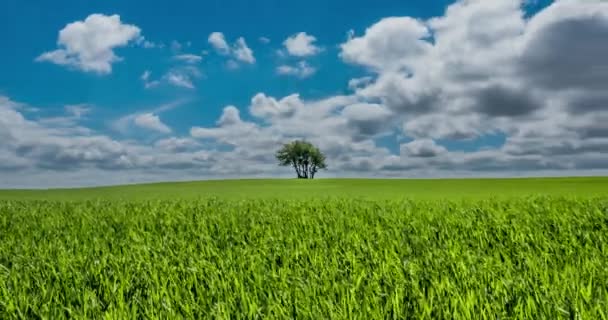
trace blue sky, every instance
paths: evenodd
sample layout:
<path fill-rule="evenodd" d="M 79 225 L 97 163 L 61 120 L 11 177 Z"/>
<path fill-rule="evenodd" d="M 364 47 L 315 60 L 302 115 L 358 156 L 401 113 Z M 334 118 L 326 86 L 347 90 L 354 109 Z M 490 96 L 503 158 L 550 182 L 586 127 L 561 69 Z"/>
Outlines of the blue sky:
<path fill-rule="evenodd" d="M 361 32 L 368 26 L 384 17 L 394 15 L 411 15 L 422 18 L 440 14 L 449 1 L 357 1 L 308 1 L 304 2 L 264 1 L 233 1 L 147 1 L 144 9 L 141 2 L 105 1 L 95 3 L 79 1 L 62 1 L 58 11 L 58 3 L 13 1 L 4 2 L 0 18 L 3 25 L 0 36 L 15 44 L 12 50 L 3 53 L 1 69 L 6 71 L 0 79 L 0 88 L 14 99 L 47 108 L 61 109 L 66 104 L 90 103 L 104 108 L 104 116 L 112 117 L 183 98 L 190 101 L 180 108 L 179 114 L 167 114 L 167 121 L 184 134 L 195 124 L 212 124 L 219 116 L 223 107 L 229 104 L 245 106 L 254 94 L 263 91 L 271 95 L 281 97 L 297 92 L 312 99 L 346 92 L 348 80 L 362 75 L 365 71 L 341 63 L 338 57 L 338 44 L 344 41 L 348 30 L 353 29 Z M 138 48 L 120 48 L 115 51 L 126 60 L 114 65 L 112 74 L 102 76 L 70 70 L 51 64 L 32 63 L 35 57 L 56 47 L 57 33 L 68 23 L 84 19 L 92 13 L 109 15 L 118 14 L 124 23 L 138 26 L 147 40 L 165 44 L 167 48 L 156 50 L 142 50 Z M 211 50 L 207 40 L 209 34 L 217 31 L 223 32 L 229 40 L 244 37 L 256 55 L 257 64 L 227 72 L 223 59 L 212 54 L 206 56 L 200 67 L 204 75 L 197 83 L 196 90 L 183 90 L 163 87 L 156 90 L 146 90 L 137 80 L 146 69 L 160 76 L 175 64 L 170 44 L 175 40 L 184 46 L 180 52 L 201 55 L 202 50 Z M 304 80 L 276 75 L 275 68 L 282 60 L 275 55 L 283 40 L 292 35 L 303 31 L 315 35 L 325 52 L 309 60 L 320 68 L 315 75 Z M 272 43 L 264 44 L 257 41 L 261 37 L 268 37 Z M 53 79 L 54 85 L 49 85 L 48 79 Z"/>
<path fill-rule="evenodd" d="M 267 1 L 156 1 L 138 2 L 112 1 L 7 1 L 0 4 L 0 37 L 7 45 L 0 53 L 0 122 L 0 135 L 8 137 L 0 152 L 5 178 L 2 187 L 107 184 L 146 181 L 291 175 L 272 163 L 273 148 L 292 138 L 310 139 L 327 152 L 332 165 L 326 176 L 377 176 L 402 177 L 600 174 L 606 171 L 607 135 L 600 120 L 607 117 L 604 91 L 606 46 L 597 42 L 608 34 L 608 5 L 601 1 L 563 0 L 559 1 L 479 0 L 445 1 Z M 574 77 L 571 73 L 601 70 Z"/>

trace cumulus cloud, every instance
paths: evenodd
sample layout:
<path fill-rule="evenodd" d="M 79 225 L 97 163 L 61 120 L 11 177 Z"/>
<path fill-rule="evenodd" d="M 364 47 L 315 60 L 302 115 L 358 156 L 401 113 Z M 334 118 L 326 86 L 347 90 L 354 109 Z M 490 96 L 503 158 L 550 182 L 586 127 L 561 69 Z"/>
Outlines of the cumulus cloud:
<path fill-rule="evenodd" d="M 608 3 L 601 1 L 575 1 L 563 0 L 556 2 L 533 17 L 528 24 L 522 45 L 521 59 L 518 63 L 518 71 L 530 84 L 551 90 L 596 89 L 600 90 L 604 88 L 603 84 L 608 80 L 608 62 L 605 58 L 608 53 L 608 45 L 604 45 L 608 30 Z"/>
<path fill-rule="evenodd" d="M 270 172 L 276 167 L 268 162 L 261 165 L 255 162 L 261 161 L 260 155 L 243 150 L 236 153 L 214 150 L 189 137 L 167 137 L 151 143 L 129 140 L 117 140 L 91 129 L 83 130 L 77 122 L 68 125 L 51 121 L 42 121 L 46 118 L 29 119 L 22 113 L 31 107 L 0 96 L 0 136 L 3 142 L 0 146 L 0 170 L 3 176 L 0 187 L 48 187 L 93 185 L 201 178 L 233 177 L 262 174 Z M 158 114 L 173 108 L 178 104 L 174 103 L 159 107 L 152 111 L 125 117 L 130 124 L 138 124 L 158 129 Z M 227 111 L 220 125 L 239 127 L 236 121 L 234 112 Z M 66 116 L 71 114 L 66 110 Z"/>
<path fill-rule="evenodd" d="M 393 113 L 384 106 L 376 104 L 356 103 L 345 107 L 341 114 L 347 121 L 348 125 L 354 132 L 353 137 L 356 139 L 363 139 L 373 137 L 379 134 L 389 132 L 394 124 L 391 124 L 391 118 Z"/>
<path fill-rule="evenodd" d="M 90 132 L 90 129 L 83 127 L 79 126 L 79 122 L 89 119 L 87 115 L 91 113 L 94 107 L 86 104 L 78 104 L 76 105 L 68 105 L 64 106 L 64 110 L 63 114 L 57 115 L 50 117 L 41 118 L 38 122 L 40 125 L 52 127 L 58 129 L 64 128 L 71 131 L 75 133 L 85 134 Z"/>
<path fill-rule="evenodd" d="M 156 108 L 137 112 L 125 115 L 112 122 L 110 126 L 114 131 L 127 135 L 133 127 L 136 127 L 166 133 L 171 132 L 171 129 L 161 121 L 159 115 L 166 112 L 173 110 L 183 105 L 187 100 L 178 100 L 164 104 Z"/>
<path fill-rule="evenodd" d="M 444 147 L 437 145 L 433 140 L 429 139 L 422 139 L 416 140 L 405 144 L 400 145 L 400 151 L 402 155 L 409 157 L 415 157 L 428 158 L 435 157 L 447 151 Z"/>
<path fill-rule="evenodd" d="M 250 110 L 251 114 L 261 119 L 270 120 L 277 117 L 291 117 L 295 113 L 297 109 L 303 107 L 303 103 L 298 94 L 291 95 L 277 101 L 275 98 L 266 96 L 264 93 L 259 93 L 253 97 L 251 101 Z"/>
<path fill-rule="evenodd" d="M 231 63 L 232 67 L 229 69 L 236 69 L 238 66 L 237 61 L 242 63 L 253 64 L 256 62 L 253 51 L 247 44 L 245 39 L 243 37 L 239 37 L 234 43 L 231 47 L 226 40 L 224 34 L 220 32 L 214 32 L 209 35 L 208 41 L 218 54 L 231 57 L 233 59 Z"/>
<path fill-rule="evenodd" d="M 4 137 L 4 142 L 0 148 L 0 155 L 7 155 L 12 159 L 21 163 L 25 168 L 56 170 L 63 170 L 71 166 L 76 167 L 90 165 L 100 167 L 111 168 L 126 165 L 128 160 L 124 155 L 124 148 L 107 137 L 93 135 L 90 130 L 82 128 L 75 121 L 71 123 L 39 120 L 35 121 L 28 119 L 17 109 L 6 103 L 0 103 L 0 136 Z"/>
<path fill-rule="evenodd" d="M 35 59 L 40 62 L 49 62 L 74 68 L 82 71 L 103 74 L 108 74 L 112 72 L 112 64 L 123 59 L 115 54 L 114 49 L 126 46 L 129 42 L 137 40 L 140 36 L 141 29 L 134 25 L 124 24 L 121 20 L 119 15 L 92 14 L 83 21 L 78 21 L 68 24 L 60 31 L 57 42 L 59 49 L 43 53 Z"/>
<path fill-rule="evenodd" d="M 348 83 L 348 88 L 355 91 L 359 89 L 363 88 L 370 84 L 374 79 L 374 78 L 370 76 L 366 76 L 364 77 L 351 79 Z"/>
<path fill-rule="evenodd" d="M 194 81 L 202 76 L 202 75 L 198 68 L 191 65 L 184 65 L 173 67 L 166 72 L 163 76 L 156 80 L 152 80 L 152 75 L 151 71 L 147 70 L 139 77 L 143 83 L 145 88 L 148 89 L 156 87 L 164 83 L 177 87 L 189 89 L 195 89 Z"/>
<path fill-rule="evenodd" d="M 343 60 L 350 63 L 363 65 L 379 70 L 390 69 L 394 69 L 398 70 L 405 67 L 413 67 L 419 59 L 429 53 L 432 45 L 422 39 L 429 37 L 430 33 L 426 25 L 422 22 L 409 17 L 392 17 L 383 19 L 366 30 L 364 35 L 360 37 L 354 37 L 345 43 L 341 45 L 341 56 Z"/>
<path fill-rule="evenodd" d="M 225 55 L 229 54 L 230 50 L 230 47 L 227 42 L 223 33 L 219 32 L 212 32 L 208 38 L 208 41 L 215 50 L 219 53 Z"/>
<path fill-rule="evenodd" d="M 344 174 L 361 169 L 373 170 L 391 153 L 384 148 L 377 147 L 371 137 L 383 131 L 366 119 L 362 119 L 367 114 L 379 122 L 386 116 L 386 111 L 382 106 L 362 104 L 358 105 L 356 96 L 338 96 L 325 99 L 308 101 L 301 99 L 299 95 L 295 94 L 279 99 L 260 93 L 253 97 L 248 109 L 250 115 L 261 121 L 246 121 L 241 118 L 239 110 L 233 106 L 226 107 L 215 127 L 193 127 L 190 134 L 195 138 L 232 147 L 231 153 L 244 157 L 242 162 L 251 164 L 255 163 L 266 172 L 276 172 L 277 168 L 267 167 L 266 163 L 273 163 L 272 154 L 266 151 L 276 149 L 280 144 L 294 139 L 306 139 L 318 145 L 330 157 L 335 174 Z"/>
<path fill-rule="evenodd" d="M 183 72 L 178 69 L 174 69 L 174 70 L 169 71 L 164 77 L 169 84 L 179 87 L 181 87 L 189 89 L 194 89 L 195 87 L 190 77 L 187 73 Z"/>
<path fill-rule="evenodd" d="M 165 124 L 160 120 L 159 116 L 152 113 L 145 113 L 136 116 L 133 121 L 136 126 L 146 129 L 163 133 L 170 133 L 172 130 Z"/>
<path fill-rule="evenodd" d="M 248 47 L 246 42 L 244 38 L 240 37 L 241 38 L 238 38 L 234 46 L 233 51 L 234 58 L 238 60 L 239 61 L 251 64 L 255 63 L 255 59 L 253 55 L 253 51 Z"/>
<path fill-rule="evenodd" d="M 479 0 L 463 0 L 450 5 L 444 15 L 424 21 L 410 17 L 385 18 L 370 27 L 360 36 L 352 35 L 341 47 L 341 57 L 345 62 L 366 67 L 374 74 L 373 78 L 355 79 L 351 80 L 351 88 L 364 100 L 380 101 L 394 112 L 393 118 L 402 121 L 402 135 L 420 139 L 430 146 L 429 139 L 469 140 L 499 132 L 507 136 L 505 146 L 498 146 L 494 156 L 512 160 L 514 152 L 529 155 L 528 164 L 533 162 L 552 163 L 546 157 L 559 150 L 591 150 L 584 139 L 602 134 L 605 130 L 598 129 L 599 122 L 595 120 L 603 117 L 608 103 L 607 96 L 600 92 L 601 83 L 606 82 L 605 64 L 608 47 L 601 39 L 608 35 L 608 4 L 598 1 L 557 1 L 527 19 L 520 0 L 483 1 Z M 546 148 L 541 147 L 540 141 L 545 141 Z"/>
<path fill-rule="evenodd" d="M 201 145 L 195 140 L 191 138 L 182 138 L 172 137 L 156 141 L 154 145 L 158 148 L 169 152 L 182 153 L 180 152 L 196 151 L 200 149 Z"/>
<path fill-rule="evenodd" d="M 304 57 L 316 55 L 322 51 L 322 49 L 314 44 L 317 40 L 315 36 L 310 35 L 304 32 L 300 32 L 289 37 L 283 42 L 283 44 L 288 54 L 293 56 L 300 57 Z"/>
<path fill-rule="evenodd" d="M 307 78 L 315 74 L 317 70 L 313 67 L 309 65 L 306 61 L 299 61 L 295 66 L 287 65 L 282 65 L 277 68 L 276 72 L 281 75 L 288 75 L 297 77 L 302 79 Z"/>
<path fill-rule="evenodd" d="M 286 50 L 277 50 L 279 56 L 284 57 L 287 55 L 300 58 L 304 58 L 316 55 L 324 49 L 313 44 L 318 40 L 315 37 L 304 32 L 300 32 L 289 37 L 282 43 Z M 302 60 L 294 64 L 285 64 L 279 65 L 276 69 L 276 74 L 292 76 L 302 79 L 307 78 L 313 75 L 317 72 L 317 68 L 313 67 L 306 60 Z"/>

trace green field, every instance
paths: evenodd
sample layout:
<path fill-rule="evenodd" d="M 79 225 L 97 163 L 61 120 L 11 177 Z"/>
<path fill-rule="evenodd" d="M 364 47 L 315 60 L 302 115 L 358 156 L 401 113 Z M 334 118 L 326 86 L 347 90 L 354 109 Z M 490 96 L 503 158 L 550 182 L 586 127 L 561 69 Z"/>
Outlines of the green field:
<path fill-rule="evenodd" d="M 328 179 L 306 180 L 289 179 L 285 180 L 227 180 L 150 184 L 112 187 L 77 189 L 39 190 L 10 190 L 0 191 L 0 200 L 91 200 L 95 199 L 116 200 L 156 200 L 160 199 L 175 200 L 180 199 L 189 200 L 212 197 L 228 199 L 297 199 L 337 197 L 378 200 L 405 199 L 477 199 L 518 197 L 535 195 L 588 197 L 608 195 L 608 177 L 582 177 L 580 178 L 538 178 L 516 179 L 429 179 L 425 180 L 383 179 Z"/>
<path fill-rule="evenodd" d="M 469 180 L 263 180 L 217 181 L 66 190 L 0 191 L 0 319 L 438 319 L 608 319 L 608 178 L 562 178 L 558 179 Z"/>

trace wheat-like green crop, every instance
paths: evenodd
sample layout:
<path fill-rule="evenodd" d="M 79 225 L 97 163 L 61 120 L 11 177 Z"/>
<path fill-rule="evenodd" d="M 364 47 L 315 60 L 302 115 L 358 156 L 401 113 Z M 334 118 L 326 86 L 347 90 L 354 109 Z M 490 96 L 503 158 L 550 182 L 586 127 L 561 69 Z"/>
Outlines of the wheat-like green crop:
<path fill-rule="evenodd" d="M 100 201 L 94 202 L 0 201 L 0 319 L 176 319 L 185 318 L 234 319 L 602 319 L 608 319 L 608 203 L 600 199 L 528 198 L 510 200 L 450 201 L 274 200 L 231 201 L 214 199 L 194 201 L 120 202 Z"/>

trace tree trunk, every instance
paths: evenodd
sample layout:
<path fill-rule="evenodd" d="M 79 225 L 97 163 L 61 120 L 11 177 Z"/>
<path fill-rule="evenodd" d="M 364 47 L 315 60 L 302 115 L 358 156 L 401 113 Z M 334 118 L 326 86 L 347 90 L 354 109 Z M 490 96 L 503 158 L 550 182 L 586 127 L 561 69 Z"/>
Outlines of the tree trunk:
<path fill-rule="evenodd" d="M 298 179 L 301 179 L 302 177 L 299 167 L 294 163 L 293 166 L 296 172 Z"/>
<path fill-rule="evenodd" d="M 314 179 L 314 177 L 317 171 L 317 168 L 315 164 L 312 164 L 309 169 L 309 175 L 310 179 Z"/>

